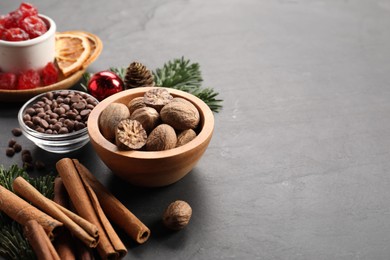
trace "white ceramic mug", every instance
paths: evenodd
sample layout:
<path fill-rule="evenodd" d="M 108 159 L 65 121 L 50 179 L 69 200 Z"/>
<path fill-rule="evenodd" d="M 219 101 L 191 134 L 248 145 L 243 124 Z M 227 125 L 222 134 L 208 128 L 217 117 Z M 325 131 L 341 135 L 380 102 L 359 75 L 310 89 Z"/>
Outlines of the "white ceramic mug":
<path fill-rule="evenodd" d="M 0 40 L 0 71 L 7 72 L 17 72 L 28 69 L 41 69 L 49 62 L 53 62 L 55 57 L 55 41 L 56 23 L 50 18 L 43 15 L 38 16 L 45 22 L 48 27 L 48 31 L 42 35 L 36 38 L 28 40 L 15 42 Z"/>

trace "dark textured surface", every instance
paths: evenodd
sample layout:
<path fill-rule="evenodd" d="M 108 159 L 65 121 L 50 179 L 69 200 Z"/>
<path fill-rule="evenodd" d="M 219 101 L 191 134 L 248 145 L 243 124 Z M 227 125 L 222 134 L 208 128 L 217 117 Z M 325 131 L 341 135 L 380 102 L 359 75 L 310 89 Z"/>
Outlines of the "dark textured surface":
<path fill-rule="evenodd" d="M 32 1 L 43 13 L 55 19 L 59 31 L 79 29 L 97 34 L 103 40 L 104 50 L 100 57 L 89 69 L 94 72 L 113 66 L 126 66 L 135 59 L 154 69 L 171 59 L 183 56 L 201 64 L 206 86 L 214 87 L 225 101 L 223 111 L 215 115 L 216 123 L 215 134 L 208 149 L 196 168 L 186 177 L 174 185 L 157 189 L 142 189 L 133 187 L 115 178 L 101 162 L 89 144 L 82 150 L 65 156 L 77 158 L 95 173 L 121 201 L 151 228 L 152 236 L 146 244 L 139 246 L 124 238 L 129 248 L 128 259 L 388 259 L 390 255 L 390 101 L 390 29 L 390 2 L 383 0 L 342 0 L 216 1 L 157 1 Z M 160 221 L 164 208 L 175 199 L 187 200 L 193 206 L 193 216 L 188 228 L 176 233 L 166 232 Z M 1 141 L 1 163 L 7 166 L 13 163 L 20 163 L 20 157 L 7 158 L 4 151 L 13 127 L 17 125 L 18 104 L 2 104 L 0 119 Z M 61 156 L 45 153 L 22 137 L 18 139 L 24 147 L 32 149 L 34 157 L 44 159 L 50 170 Z M 2 13 L 14 9 L 19 3 L 9 0 L 0 3 Z"/>

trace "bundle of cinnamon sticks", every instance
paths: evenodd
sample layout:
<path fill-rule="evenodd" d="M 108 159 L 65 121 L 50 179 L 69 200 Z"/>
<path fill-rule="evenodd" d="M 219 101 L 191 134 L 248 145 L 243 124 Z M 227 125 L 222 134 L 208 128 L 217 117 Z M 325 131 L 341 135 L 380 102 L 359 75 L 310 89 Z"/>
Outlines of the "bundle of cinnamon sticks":
<path fill-rule="evenodd" d="M 89 171 L 85 166 L 75 159 L 64 158 L 57 162 L 56 166 L 59 176 L 55 181 L 54 188 L 54 200 L 45 197 L 22 177 L 17 177 L 12 184 L 15 194 L 0 185 L 0 210 L 5 213 L 24 227 L 26 236 L 39 259 L 93 259 L 92 249 L 95 248 L 102 259 L 121 259 L 127 254 L 127 250 L 111 224 L 111 221 L 121 228 L 132 238 L 137 242 L 141 244 L 146 242 L 150 235 L 150 230 L 101 184 Z"/>

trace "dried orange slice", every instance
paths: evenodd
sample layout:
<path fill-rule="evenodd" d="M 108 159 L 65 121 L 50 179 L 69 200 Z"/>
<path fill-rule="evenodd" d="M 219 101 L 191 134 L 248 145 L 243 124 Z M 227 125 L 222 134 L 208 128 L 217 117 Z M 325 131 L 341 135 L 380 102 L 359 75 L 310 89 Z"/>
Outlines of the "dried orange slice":
<path fill-rule="evenodd" d="M 73 34 L 69 33 L 57 33 L 55 46 L 56 52 L 56 58 L 57 64 L 59 68 L 66 78 L 67 77 L 82 68 L 89 57 L 91 52 L 91 46 L 87 37 L 80 35 Z"/>
<path fill-rule="evenodd" d="M 89 56 L 84 65 L 85 67 L 89 66 L 92 62 L 96 60 L 97 57 L 101 54 L 103 46 L 102 41 L 95 35 L 91 33 L 82 31 L 72 31 L 69 33 L 73 33 L 79 35 L 85 36 L 88 40 L 91 48 L 91 52 Z"/>

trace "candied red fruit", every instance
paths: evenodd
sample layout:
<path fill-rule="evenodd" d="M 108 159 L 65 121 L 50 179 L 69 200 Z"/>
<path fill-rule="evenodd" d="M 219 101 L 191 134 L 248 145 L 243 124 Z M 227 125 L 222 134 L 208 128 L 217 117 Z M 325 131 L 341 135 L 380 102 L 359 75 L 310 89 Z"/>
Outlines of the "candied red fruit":
<path fill-rule="evenodd" d="M 17 89 L 31 89 L 36 87 L 40 85 L 40 76 L 38 72 L 34 70 L 31 69 L 20 73 L 18 79 Z"/>
<path fill-rule="evenodd" d="M 16 85 L 16 75 L 12 73 L 1 73 L 0 71 L 0 89 L 8 89 L 10 90 L 15 89 Z"/>
<path fill-rule="evenodd" d="M 56 83 L 58 80 L 58 70 L 55 65 L 51 62 L 49 62 L 43 69 L 41 73 L 41 77 L 43 85 L 50 85 Z"/>
<path fill-rule="evenodd" d="M 14 28 L 12 27 L 17 27 L 17 23 L 14 20 L 13 16 L 11 14 L 7 14 L 2 16 L 1 16 L 0 20 L 0 24 L 2 24 L 5 29 Z"/>
<path fill-rule="evenodd" d="M 27 40 L 29 39 L 29 35 L 23 30 L 19 28 L 9 28 L 11 29 L 6 29 L 2 34 L 2 39 L 8 41 L 22 41 Z"/>
<path fill-rule="evenodd" d="M 19 9 L 21 11 L 23 19 L 24 18 L 28 16 L 34 16 L 38 15 L 38 11 L 36 7 L 29 3 L 25 3 L 25 2 L 20 4 Z"/>
<path fill-rule="evenodd" d="M 25 40 L 32 39 L 41 35 L 47 31 L 47 27 L 43 20 L 38 17 L 38 11 L 36 7 L 31 4 L 27 3 L 21 3 L 19 8 L 5 15 L 0 16 L 0 39 L 8 41 L 21 41 Z M 19 31 L 14 29 L 21 29 L 26 32 L 28 36 L 27 38 Z M 18 35 L 8 35 L 14 33 Z M 5 29 L 12 30 L 7 32 Z"/>
<path fill-rule="evenodd" d="M 29 16 L 20 21 L 19 26 L 21 29 L 28 33 L 28 34 L 30 38 L 31 39 L 35 38 L 43 34 L 47 31 L 47 27 L 43 20 L 37 16 Z"/>

